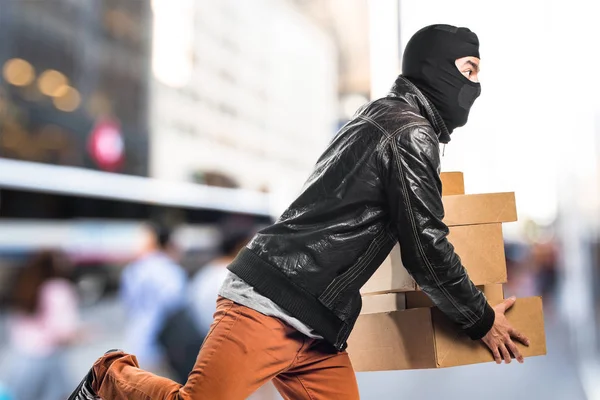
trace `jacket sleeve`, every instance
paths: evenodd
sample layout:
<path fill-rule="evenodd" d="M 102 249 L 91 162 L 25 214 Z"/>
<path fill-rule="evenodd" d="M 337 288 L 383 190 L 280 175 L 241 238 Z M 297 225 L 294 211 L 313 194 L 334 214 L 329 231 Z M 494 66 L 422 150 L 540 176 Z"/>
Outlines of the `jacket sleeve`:
<path fill-rule="evenodd" d="M 481 291 L 473 285 L 452 245 L 447 239 L 449 230 L 443 221 L 444 213 L 441 192 L 439 142 L 431 127 L 420 126 L 408 129 L 388 139 L 383 152 L 383 163 L 385 171 L 385 185 L 391 213 L 400 245 L 403 264 L 421 288 L 441 311 L 462 328 L 473 340 L 482 338 L 491 328 L 496 315 Z"/>

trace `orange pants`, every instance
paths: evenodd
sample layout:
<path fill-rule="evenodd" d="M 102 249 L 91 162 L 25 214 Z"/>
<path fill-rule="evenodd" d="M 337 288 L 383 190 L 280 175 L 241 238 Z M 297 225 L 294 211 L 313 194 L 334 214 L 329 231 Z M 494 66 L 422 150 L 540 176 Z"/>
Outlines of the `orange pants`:
<path fill-rule="evenodd" d="M 360 399 L 355 375 L 347 352 L 336 352 L 322 340 L 310 339 L 277 318 L 269 317 L 224 298 L 219 298 L 213 324 L 199 354 L 195 365 L 184 386 L 140 369 L 134 356 L 119 352 L 106 355 L 98 360 L 93 367 L 95 375 L 93 387 L 102 399 L 109 400 L 123 399 L 132 400 L 184 399 L 189 400 L 244 400 L 266 382 L 272 379 L 276 388 L 285 399 L 307 399 L 312 400 L 329 399 Z"/>

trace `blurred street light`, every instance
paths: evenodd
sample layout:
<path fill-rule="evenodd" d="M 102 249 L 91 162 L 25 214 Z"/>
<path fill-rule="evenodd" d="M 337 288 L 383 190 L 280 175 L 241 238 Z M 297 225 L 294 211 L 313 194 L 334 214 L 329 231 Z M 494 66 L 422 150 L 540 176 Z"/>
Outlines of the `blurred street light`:
<path fill-rule="evenodd" d="M 38 86 L 41 92 L 47 96 L 56 97 L 62 97 L 67 93 L 68 89 L 68 80 L 65 75 L 55 70 L 46 70 L 39 76 L 38 81 Z"/>
<path fill-rule="evenodd" d="M 26 86 L 30 84 L 34 79 L 35 75 L 35 71 L 33 67 L 30 63 L 25 60 L 17 58 L 13 58 L 5 62 L 3 69 L 3 75 L 6 81 L 13 85 L 18 86 Z"/>
<path fill-rule="evenodd" d="M 81 100 L 79 92 L 75 88 L 67 87 L 62 96 L 53 98 L 53 102 L 56 108 L 62 111 L 71 112 L 78 108 L 80 104 Z"/>

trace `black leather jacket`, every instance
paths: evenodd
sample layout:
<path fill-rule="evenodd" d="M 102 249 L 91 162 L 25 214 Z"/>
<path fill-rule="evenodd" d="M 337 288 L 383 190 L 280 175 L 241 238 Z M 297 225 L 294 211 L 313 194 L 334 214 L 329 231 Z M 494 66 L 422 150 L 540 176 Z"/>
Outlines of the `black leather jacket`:
<path fill-rule="evenodd" d="M 441 193 L 439 144 L 448 142 L 449 134 L 439 115 L 422 93 L 407 79 L 399 77 L 389 95 L 365 105 L 338 133 L 320 158 L 299 196 L 274 224 L 260 231 L 229 267 L 231 271 L 321 335 L 338 350 L 342 350 L 361 309 L 360 289 L 384 260 L 396 242 L 400 243 L 403 263 L 421 288 L 445 314 L 463 328 L 472 339 L 479 339 L 488 332 L 494 321 L 494 313 L 483 294 L 471 282 L 452 245 L 447 239 L 448 228 L 442 221 L 444 214 Z"/>

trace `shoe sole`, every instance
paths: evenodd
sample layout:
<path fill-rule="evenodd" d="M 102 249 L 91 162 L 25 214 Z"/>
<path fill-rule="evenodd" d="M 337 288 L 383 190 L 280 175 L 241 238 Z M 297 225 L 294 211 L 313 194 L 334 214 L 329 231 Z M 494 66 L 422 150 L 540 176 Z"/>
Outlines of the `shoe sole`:
<path fill-rule="evenodd" d="M 68 398 L 67 400 L 77 400 L 77 396 L 78 396 L 83 386 L 88 378 L 89 374 L 93 373 L 92 372 L 91 368 L 87 375 L 86 374 L 77 387 Z"/>

